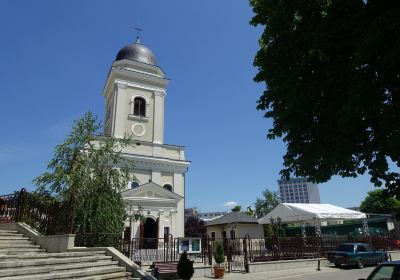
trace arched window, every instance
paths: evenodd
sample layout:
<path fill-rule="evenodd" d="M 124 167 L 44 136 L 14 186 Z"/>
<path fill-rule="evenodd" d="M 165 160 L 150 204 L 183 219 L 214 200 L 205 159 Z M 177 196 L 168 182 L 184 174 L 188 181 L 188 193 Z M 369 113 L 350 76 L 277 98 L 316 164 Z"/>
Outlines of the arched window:
<path fill-rule="evenodd" d="M 165 189 L 169 191 L 172 191 L 172 185 L 168 184 L 166 184 L 162 187 Z"/>
<path fill-rule="evenodd" d="M 134 116 L 136 116 L 145 117 L 146 116 L 145 112 L 146 114 L 146 100 L 141 97 L 136 97 L 134 100 L 134 113 L 133 111 Z"/>
<path fill-rule="evenodd" d="M 139 187 L 139 183 L 137 182 L 132 182 L 131 185 L 132 190 L 133 189 Z"/>

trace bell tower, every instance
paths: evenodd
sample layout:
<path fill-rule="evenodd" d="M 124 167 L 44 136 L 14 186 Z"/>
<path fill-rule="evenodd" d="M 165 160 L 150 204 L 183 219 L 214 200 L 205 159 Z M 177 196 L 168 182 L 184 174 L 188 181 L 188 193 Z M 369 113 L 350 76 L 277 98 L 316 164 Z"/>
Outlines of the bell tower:
<path fill-rule="evenodd" d="M 106 113 L 104 127 L 104 134 L 108 136 L 114 136 L 121 139 L 125 134 L 132 134 L 134 139 L 136 140 L 158 144 L 163 144 L 164 140 L 164 99 L 166 94 L 166 90 L 169 80 L 165 78 L 164 72 L 157 64 L 155 56 L 146 46 L 142 45 L 138 36 L 136 42 L 123 47 L 118 53 L 109 73 L 103 93 L 106 100 Z"/>
<path fill-rule="evenodd" d="M 127 207 L 127 216 L 131 218 L 141 205 L 147 219 L 152 219 L 156 226 L 152 228 L 152 236 L 159 237 L 171 234 L 175 237 L 184 237 L 185 175 L 190 164 L 185 158 L 185 150 L 184 146 L 164 144 L 164 99 L 166 95 L 166 89 L 169 82 L 163 71 L 158 65 L 154 54 L 137 39 L 136 42 L 123 47 L 118 53 L 110 69 L 103 92 L 106 105 L 106 111 L 104 125 L 104 136 L 113 136 L 121 139 L 125 134 L 132 135 L 135 144 L 123 147 L 121 154 L 123 158 L 133 163 L 134 168 L 130 171 L 135 179 L 126 186 L 126 190 L 121 194 Z M 125 221 L 126 231 L 131 233 L 131 237 L 144 238 L 145 234 L 141 226 L 130 218 Z"/>

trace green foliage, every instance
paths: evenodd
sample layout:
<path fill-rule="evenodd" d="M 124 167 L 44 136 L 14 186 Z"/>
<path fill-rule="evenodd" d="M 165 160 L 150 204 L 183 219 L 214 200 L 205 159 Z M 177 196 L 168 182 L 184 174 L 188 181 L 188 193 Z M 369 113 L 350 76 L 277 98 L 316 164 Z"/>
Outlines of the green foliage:
<path fill-rule="evenodd" d="M 177 265 L 177 270 L 179 277 L 183 279 L 183 280 L 187 280 L 191 279 L 194 273 L 193 262 L 188 259 L 187 252 L 185 252 L 181 254 L 179 261 Z"/>
<path fill-rule="evenodd" d="M 185 232 L 185 237 L 201 237 L 206 235 L 207 231 L 205 226 L 205 222 L 202 220 L 196 215 L 189 215 L 185 220 L 184 230 Z"/>
<path fill-rule="evenodd" d="M 248 207 L 247 205 L 246 213 L 250 216 L 255 216 L 255 212 L 250 205 Z"/>
<path fill-rule="evenodd" d="M 359 210 L 365 213 L 372 213 L 387 214 L 400 213 L 400 201 L 394 197 L 390 197 L 385 191 L 381 189 L 370 191 L 366 197 L 361 203 Z"/>
<path fill-rule="evenodd" d="M 241 210 L 241 205 L 237 205 L 235 206 L 230 210 L 233 212 L 240 212 Z"/>
<path fill-rule="evenodd" d="M 122 148 L 132 143 L 131 138 L 118 139 L 111 137 L 95 137 L 96 133 L 101 127 L 92 113 L 88 112 L 81 118 L 75 121 L 71 131 L 63 143 L 57 146 L 45 172 L 34 180 L 40 193 L 49 193 L 61 200 L 65 200 L 72 197 L 76 200 L 75 217 L 75 227 L 77 232 L 104 233 L 122 232 L 126 211 L 120 192 L 125 189 L 128 183 L 134 179 L 129 171 L 134 167 L 120 157 Z"/>
<path fill-rule="evenodd" d="M 313 182 L 325 182 L 335 175 L 346 177 L 355 177 L 366 172 L 371 176 L 371 182 L 378 186 L 384 186 L 391 192 L 400 193 L 400 176 L 397 170 L 400 165 L 400 93 L 400 77 L 398 65 L 400 61 L 400 1 L 362 0 L 301 0 L 295 1 L 249 0 L 255 14 L 250 23 L 255 26 L 260 25 L 264 27 L 264 31 L 259 41 L 260 47 L 253 64 L 259 69 L 254 81 L 266 83 L 266 87 L 258 102 L 257 109 L 265 111 L 265 117 L 273 120 L 273 126 L 268 132 L 268 139 L 282 137 L 288 149 L 284 157 L 284 169 L 279 173 L 286 178 L 292 175 L 309 177 Z"/>
<path fill-rule="evenodd" d="M 214 252 L 213 254 L 215 262 L 219 265 L 225 261 L 224 249 L 222 243 L 219 241 L 215 241 L 214 244 Z"/>
<path fill-rule="evenodd" d="M 263 197 L 261 198 L 257 198 L 255 204 L 255 209 L 256 215 L 259 219 L 267 214 L 280 203 L 280 199 L 278 193 L 279 192 L 270 191 L 267 187 L 263 192 Z"/>

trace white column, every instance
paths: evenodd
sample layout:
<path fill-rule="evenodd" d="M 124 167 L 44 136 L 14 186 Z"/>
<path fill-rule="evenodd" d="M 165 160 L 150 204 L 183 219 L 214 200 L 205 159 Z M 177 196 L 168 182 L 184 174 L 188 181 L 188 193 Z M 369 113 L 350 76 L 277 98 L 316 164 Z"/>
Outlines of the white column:
<path fill-rule="evenodd" d="M 151 178 L 152 182 L 153 182 L 160 185 L 162 184 L 161 176 L 161 172 L 159 171 L 154 171 L 153 169 L 151 177 L 153 178 Z"/>
<path fill-rule="evenodd" d="M 114 127 L 113 136 L 117 137 L 118 138 L 123 138 L 125 134 L 125 127 L 130 105 L 129 104 L 125 104 L 126 90 L 126 86 L 118 84 L 116 86 L 115 101 L 114 99 L 115 105 L 115 110 Z"/>
<path fill-rule="evenodd" d="M 164 130 L 164 102 L 165 92 L 158 91 L 154 91 L 154 126 L 153 141 L 154 143 L 163 144 Z"/>
<path fill-rule="evenodd" d="M 170 214 L 171 216 L 171 223 L 170 221 L 171 226 L 170 231 L 174 238 L 178 237 L 182 237 L 184 236 L 179 236 L 179 232 L 177 230 L 176 221 L 176 217 L 175 219 L 177 211 L 178 210 L 171 210 Z"/>
<path fill-rule="evenodd" d="M 158 214 L 159 220 L 159 228 L 158 237 L 160 238 L 164 237 L 164 212 L 163 210 L 159 210 Z"/>

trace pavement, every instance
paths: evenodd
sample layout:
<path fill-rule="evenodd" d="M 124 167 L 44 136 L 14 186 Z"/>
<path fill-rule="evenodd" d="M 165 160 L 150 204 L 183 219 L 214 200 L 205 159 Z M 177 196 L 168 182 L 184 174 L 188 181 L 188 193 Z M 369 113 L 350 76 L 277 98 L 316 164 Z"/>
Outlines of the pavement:
<path fill-rule="evenodd" d="M 304 268 L 283 270 L 277 271 L 273 271 L 254 273 L 225 273 L 224 279 L 231 280 L 241 280 L 245 279 L 256 280 L 280 280 L 278 279 L 291 280 L 297 279 L 306 280 L 335 280 L 339 279 L 344 280 L 357 280 L 361 278 L 366 278 L 375 267 L 368 267 L 361 269 L 353 269 L 343 268 L 339 269 L 331 266 L 323 266 L 320 271 L 317 271 L 316 268 Z M 200 277 L 196 278 L 191 278 L 197 280 L 207 279 L 211 279 L 214 277 Z"/>

